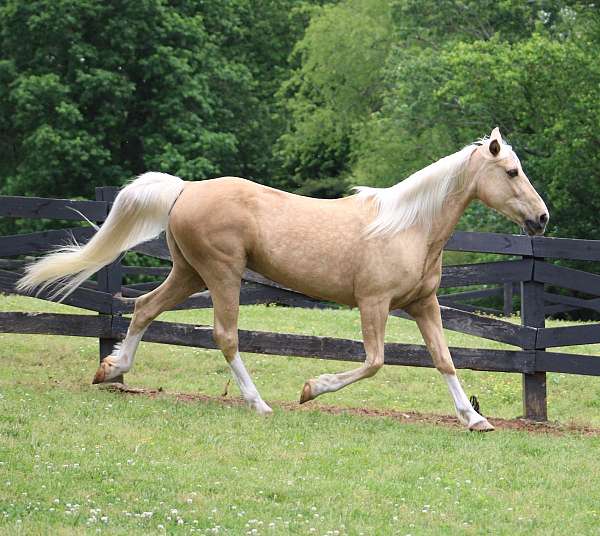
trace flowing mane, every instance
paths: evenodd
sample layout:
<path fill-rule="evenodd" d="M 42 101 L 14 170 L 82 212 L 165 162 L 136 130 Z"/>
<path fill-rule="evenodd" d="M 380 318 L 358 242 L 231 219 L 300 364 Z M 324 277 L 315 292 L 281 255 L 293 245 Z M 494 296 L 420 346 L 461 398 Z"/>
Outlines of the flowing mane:
<path fill-rule="evenodd" d="M 486 139 L 482 139 L 465 147 L 456 153 L 445 157 L 416 172 L 394 186 L 387 188 L 378 188 L 359 186 L 354 188 L 360 198 L 365 200 L 372 199 L 376 205 L 378 213 L 374 220 L 366 227 L 366 235 L 371 236 L 393 234 L 409 228 L 414 225 L 419 224 L 428 226 L 439 213 L 446 199 L 450 194 L 460 191 L 464 186 L 464 171 L 472 153 Z M 505 156 L 508 151 L 512 151 L 510 146 L 503 143 L 500 158 Z"/>

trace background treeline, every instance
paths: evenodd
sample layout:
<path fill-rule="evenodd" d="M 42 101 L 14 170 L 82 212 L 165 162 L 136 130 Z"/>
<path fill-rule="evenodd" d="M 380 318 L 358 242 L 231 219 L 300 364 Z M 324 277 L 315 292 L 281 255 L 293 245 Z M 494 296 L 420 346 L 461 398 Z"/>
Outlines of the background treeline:
<path fill-rule="evenodd" d="M 352 184 L 391 185 L 434 160 L 455 151 L 499 126 L 520 155 L 526 171 L 551 206 L 551 235 L 600 239 L 600 12 L 593 3 L 558 1 L 462 0 L 359 0 L 319 1 L 277 0 L 112 0 L 4 0 L 0 5 L 0 194 L 91 197 L 96 185 L 117 185 L 146 170 L 160 170 L 194 180 L 227 174 L 241 175 L 269 185 L 314 196 L 344 196 Z M 462 228 L 516 231 L 513 225 L 477 205 L 462 219 Z"/>

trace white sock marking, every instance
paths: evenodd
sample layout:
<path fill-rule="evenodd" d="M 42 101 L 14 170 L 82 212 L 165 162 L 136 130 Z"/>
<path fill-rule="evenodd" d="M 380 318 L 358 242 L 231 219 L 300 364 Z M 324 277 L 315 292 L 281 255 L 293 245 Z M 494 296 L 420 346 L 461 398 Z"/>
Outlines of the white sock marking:
<path fill-rule="evenodd" d="M 135 333 L 128 332 L 125 338 L 122 342 L 116 344 L 111 354 L 115 358 L 110 360 L 113 366 L 110 369 L 107 379 L 111 379 L 121 374 L 129 371 L 132 367 L 136 351 L 145 331 L 145 329 Z"/>
<path fill-rule="evenodd" d="M 459 419 L 466 425 L 471 426 L 476 423 L 485 420 L 485 418 L 478 414 L 473 408 L 462 388 L 456 375 L 450 374 L 442 374 L 447 383 L 455 404 L 456 409 Z"/>
<path fill-rule="evenodd" d="M 251 378 L 238 352 L 235 356 L 233 360 L 229 363 L 235 380 L 240 389 L 243 397 L 246 402 L 260 413 L 270 413 L 272 410 L 262 399 Z"/>

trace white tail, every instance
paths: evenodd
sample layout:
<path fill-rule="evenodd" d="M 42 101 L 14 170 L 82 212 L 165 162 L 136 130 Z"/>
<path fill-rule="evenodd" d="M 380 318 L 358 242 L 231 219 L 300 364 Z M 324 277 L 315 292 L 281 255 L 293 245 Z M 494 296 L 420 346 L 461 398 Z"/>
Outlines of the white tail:
<path fill-rule="evenodd" d="M 25 275 L 17 282 L 17 290 L 31 292 L 34 288 L 39 287 L 38 293 L 52 284 L 54 288 L 51 299 L 60 297 L 61 301 L 102 267 L 116 260 L 121 253 L 160 234 L 167 226 L 169 213 L 185 184 L 181 178 L 162 173 L 150 172 L 140 176 L 124 188 L 118 195 L 107 219 L 99 230 L 88 243 L 82 246 L 76 243 L 64 246 L 27 267 Z"/>

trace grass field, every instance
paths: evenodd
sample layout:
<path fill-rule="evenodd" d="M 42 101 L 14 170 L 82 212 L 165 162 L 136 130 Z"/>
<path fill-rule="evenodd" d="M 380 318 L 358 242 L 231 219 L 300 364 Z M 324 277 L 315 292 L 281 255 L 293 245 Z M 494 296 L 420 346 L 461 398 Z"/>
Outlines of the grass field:
<path fill-rule="evenodd" d="M 244 359 L 266 401 L 274 402 L 275 415 L 262 419 L 241 408 L 212 403 L 185 403 L 167 395 L 152 399 L 102 391 L 89 385 L 97 362 L 97 341 L 92 339 L 0 334 L 0 532 L 7 534 L 188 534 L 413 534 L 600 534 L 599 437 L 573 433 L 558 435 L 500 431 L 482 436 L 453 428 L 310 411 L 289 413 L 278 408 L 276 401 L 296 401 L 304 380 L 324 372 L 341 370 L 355 365 L 299 358 L 247 355 Z M 450 395 L 435 370 L 387 366 L 375 377 L 318 400 L 328 404 L 451 414 Z M 219 396 L 230 375 L 219 352 L 142 343 L 129 384 Z M 309 311 L 256 306 L 243 308 L 240 328 L 361 338 L 356 311 Z M 549 379 L 549 413 L 552 420 L 600 426 L 600 379 L 550 374 Z M 493 417 L 514 417 L 521 414 L 520 376 L 460 371 L 467 394 L 478 394 L 484 413 Z M 31 299 L 2 296 L 0 310 L 79 311 Z M 388 326 L 389 341 L 421 343 L 413 323 L 393 318 Z M 210 311 L 166 313 L 161 319 L 211 324 Z M 502 345 L 449 332 L 450 345 L 497 348 Z M 599 345 L 577 348 L 577 352 L 600 355 Z M 230 385 L 230 397 L 238 396 L 237 389 Z"/>

